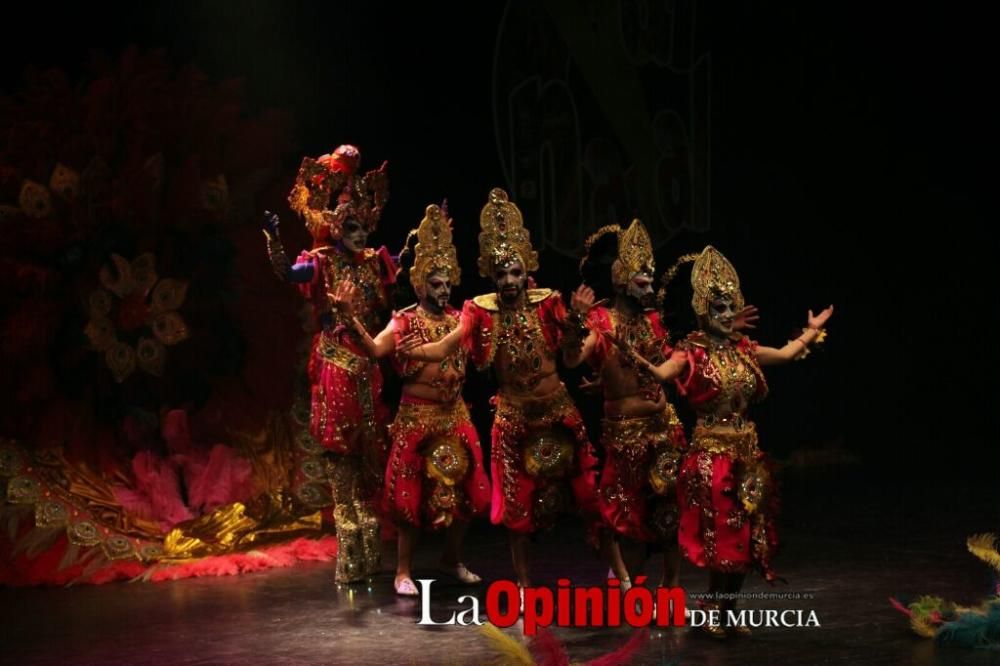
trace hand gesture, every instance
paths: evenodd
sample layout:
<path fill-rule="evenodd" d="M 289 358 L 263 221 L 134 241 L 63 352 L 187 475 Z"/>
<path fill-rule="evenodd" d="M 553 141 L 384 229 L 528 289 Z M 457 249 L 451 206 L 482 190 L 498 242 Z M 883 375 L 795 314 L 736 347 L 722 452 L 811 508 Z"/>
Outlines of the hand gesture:
<path fill-rule="evenodd" d="M 264 211 L 264 218 L 262 222 L 262 228 L 265 234 L 270 238 L 277 238 L 280 234 L 279 228 L 280 226 L 280 220 L 278 215 L 269 211 Z"/>
<path fill-rule="evenodd" d="M 402 336 L 396 344 L 396 353 L 401 356 L 406 357 L 411 357 L 414 350 L 424 344 L 419 332 L 413 331 Z"/>
<path fill-rule="evenodd" d="M 329 293 L 331 306 L 342 313 L 346 316 L 350 317 L 354 315 L 356 310 L 356 301 L 359 297 L 359 292 L 356 286 L 350 282 L 345 280 L 338 283 L 334 290 Z"/>
<path fill-rule="evenodd" d="M 814 329 L 821 329 L 827 321 L 832 316 L 834 308 L 832 304 L 814 316 L 812 309 L 808 311 L 808 327 Z"/>
<path fill-rule="evenodd" d="M 739 330 L 752 329 L 756 328 L 756 323 L 759 319 L 758 308 L 752 305 L 748 305 L 738 312 L 733 322 L 733 329 L 739 331 Z"/>
<path fill-rule="evenodd" d="M 581 314 L 587 314 L 592 308 L 607 304 L 607 299 L 602 299 L 595 302 L 595 293 L 589 286 L 582 284 L 572 293 L 570 301 L 570 306 L 572 310 Z"/>

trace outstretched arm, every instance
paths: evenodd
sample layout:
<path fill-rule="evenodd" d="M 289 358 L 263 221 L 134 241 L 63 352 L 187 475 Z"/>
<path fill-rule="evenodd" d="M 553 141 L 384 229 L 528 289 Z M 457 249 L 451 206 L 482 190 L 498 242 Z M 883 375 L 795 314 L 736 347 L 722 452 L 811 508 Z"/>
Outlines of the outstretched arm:
<path fill-rule="evenodd" d="M 679 377 L 687 366 L 687 354 L 682 351 L 675 351 L 671 357 L 662 364 L 656 365 L 652 363 L 639 354 L 623 340 L 608 332 L 604 332 L 605 337 L 623 353 L 632 359 L 637 366 L 648 372 L 658 381 L 662 383 L 668 382 Z"/>
<path fill-rule="evenodd" d="M 387 326 L 373 338 L 371 336 L 355 314 L 356 308 L 356 301 L 359 296 L 358 287 L 347 281 L 342 281 L 336 287 L 334 291 L 329 293 L 331 305 L 344 314 L 353 329 L 361 340 L 369 354 L 375 358 L 382 358 L 391 354 L 396 350 L 395 331 L 395 319 L 391 320 Z M 411 332 L 400 339 L 400 346 L 411 345 L 414 340 L 419 344 L 419 333 Z"/>
<path fill-rule="evenodd" d="M 462 340 L 465 328 L 464 317 L 455 329 L 436 342 L 422 344 L 419 339 L 408 340 L 405 344 L 403 339 L 397 347 L 398 353 L 417 361 L 434 362 L 443 360 L 456 351 Z"/>
<path fill-rule="evenodd" d="M 757 360 L 762 365 L 773 365 L 786 363 L 803 356 L 807 353 L 810 345 L 820 337 L 822 328 L 833 312 L 833 306 L 831 305 L 815 316 L 812 311 L 808 310 L 808 325 L 801 335 L 780 348 L 761 346 L 757 347 Z"/>
<path fill-rule="evenodd" d="M 393 320 L 379 333 L 373 339 L 357 318 L 358 317 L 352 316 L 351 321 L 353 327 L 370 355 L 375 358 L 382 358 L 391 354 L 395 349 L 395 338 L 394 334 L 395 328 L 395 321 Z"/>
<path fill-rule="evenodd" d="M 265 236 L 270 262 L 275 273 L 280 279 L 295 283 L 309 283 L 313 278 L 315 270 L 312 262 L 300 262 L 293 265 L 286 255 L 280 237 L 280 220 L 277 215 L 269 211 L 265 211 L 262 229 Z"/>

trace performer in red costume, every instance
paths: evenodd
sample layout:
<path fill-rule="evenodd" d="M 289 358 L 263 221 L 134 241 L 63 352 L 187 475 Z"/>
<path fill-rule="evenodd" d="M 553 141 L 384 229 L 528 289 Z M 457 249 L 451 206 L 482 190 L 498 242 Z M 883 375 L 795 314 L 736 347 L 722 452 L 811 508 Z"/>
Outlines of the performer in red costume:
<path fill-rule="evenodd" d="M 604 523 L 617 534 L 608 554 L 612 567 L 624 588 L 631 587 L 631 580 L 641 573 L 646 547 L 626 548 L 624 559 L 619 541 L 660 542 L 664 549 L 663 585 L 677 587 L 680 557 L 676 539 L 678 515 L 675 488 L 677 473 L 686 444 L 683 427 L 660 385 L 627 354 L 621 354 L 603 334 L 617 336 L 643 356 L 660 363 L 671 355 L 666 330 L 653 306 L 655 298 L 653 287 L 654 262 L 653 250 L 648 233 L 640 221 L 635 219 L 626 231 L 615 225 L 604 227 L 588 239 L 580 270 L 586 284 L 596 286 L 609 280 L 615 292 L 612 307 L 596 306 L 588 314 L 590 332 L 581 349 L 566 350 L 565 361 L 571 368 L 586 360 L 596 368 L 604 395 L 604 417 L 601 429 L 605 460 L 597 496 Z"/>
<path fill-rule="evenodd" d="M 447 528 L 446 546 L 441 561 L 442 568 L 463 583 L 473 584 L 482 580 L 461 562 L 461 543 L 471 518 L 486 514 L 490 500 L 490 483 L 483 470 L 480 442 L 461 395 L 467 362 L 466 350 L 459 348 L 442 361 L 431 363 L 395 356 L 395 368 L 404 381 L 399 411 L 390 429 L 392 447 L 385 473 L 384 511 L 395 519 L 399 534 L 395 591 L 402 596 L 415 596 L 419 593 L 411 577 L 412 554 L 421 527 L 431 530 Z M 441 206 L 429 205 L 419 226 L 406 240 L 417 239 L 408 278 L 419 300 L 417 305 L 395 314 L 387 327 L 372 340 L 362 322 L 354 318 L 355 328 L 373 357 L 382 357 L 413 346 L 439 340 L 460 326 L 460 313 L 448 304 L 452 286 L 460 282 L 460 269 L 452 240 L 451 221 Z M 358 290 L 345 281 L 334 298 L 351 313 Z M 401 254 L 401 262 L 410 251 L 407 247 Z"/>
<path fill-rule="evenodd" d="M 596 460 L 581 417 L 556 372 L 556 356 L 562 347 L 578 347 L 586 336 L 585 314 L 593 302 L 593 293 L 584 287 L 573 295 L 572 308 L 568 313 L 557 291 L 528 288 L 528 274 L 538 268 L 537 253 L 533 251 L 521 213 L 502 189 L 493 189 L 481 213 L 479 274 L 493 280 L 497 291 L 466 301 L 460 326 L 439 341 L 410 350 L 412 358 L 423 361 L 441 361 L 464 344 L 477 368 L 494 367 L 499 385 L 492 435 L 491 467 L 493 483 L 491 520 L 508 528 L 515 572 L 520 586 L 530 585 L 527 545 L 529 534 L 550 525 L 558 513 L 573 505 L 596 520 Z"/>
<path fill-rule="evenodd" d="M 660 382 L 673 380 L 699 418 L 678 477 L 678 497 L 681 509 L 679 539 L 681 551 L 693 564 L 710 569 L 710 592 L 722 595 L 738 592 L 748 570 L 758 568 L 768 581 L 775 578 L 770 561 L 778 542 L 775 529 L 776 493 L 765 454 L 759 449 L 755 426 L 747 417 L 748 404 L 765 398 L 767 386 L 761 367 L 790 361 L 806 355 L 810 345 L 826 336 L 822 328 L 833 312 L 832 305 L 816 315 L 808 314 L 807 326 L 799 336 L 780 348 L 762 346 L 735 331 L 734 322 L 744 305 L 738 275 L 728 260 L 711 245 L 698 255 L 686 255 L 665 275 L 665 283 L 669 283 L 681 263 L 694 262 L 691 279 L 693 290 L 692 304 L 700 327 L 681 342 L 668 360 L 658 363 L 645 358 L 630 342 L 618 336 L 606 335 Z M 710 634 L 721 637 L 726 633 L 722 626 L 705 625 Z M 725 610 L 733 607 L 733 599 L 723 599 L 718 606 Z M 749 633 L 747 627 L 735 627 L 739 633 Z"/>
<path fill-rule="evenodd" d="M 380 331 L 389 315 L 390 293 L 397 270 L 386 248 L 366 248 L 368 236 L 375 230 L 388 195 L 386 164 L 361 176 L 357 174 L 361 155 L 356 147 L 345 145 L 317 159 L 304 158 L 288 202 L 303 219 L 313 238 L 313 249 L 302 253 L 294 265 L 288 260 L 280 241 L 278 216 L 265 212 L 265 233 L 271 262 L 278 277 L 297 284 L 305 297 L 311 302 L 319 331 L 315 334 L 308 369 L 311 391 L 310 434 L 328 450 L 338 544 L 336 581 L 355 582 L 380 571 L 380 525 L 372 505 L 384 471 L 386 441 L 384 426 L 390 415 L 381 401 L 382 378 L 378 365 L 372 361 L 351 321 L 332 307 L 330 293 L 342 280 L 355 284 L 360 293 L 354 313 L 368 331 Z"/>

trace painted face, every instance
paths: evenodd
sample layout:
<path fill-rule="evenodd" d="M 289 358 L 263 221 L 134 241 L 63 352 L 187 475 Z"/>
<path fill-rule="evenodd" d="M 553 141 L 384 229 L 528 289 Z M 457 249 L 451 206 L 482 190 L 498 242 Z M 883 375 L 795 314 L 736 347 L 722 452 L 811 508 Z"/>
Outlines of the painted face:
<path fill-rule="evenodd" d="M 343 222 L 341 241 L 346 249 L 354 253 L 361 252 L 366 246 L 368 234 L 367 230 L 354 218 L 348 218 Z"/>
<path fill-rule="evenodd" d="M 653 278 L 647 272 L 638 272 L 632 276 L 625 288 L 626 295 L 635 301 L 641 308 L 648 308 L 653 306 L 655 297 L 653 287 Z"/>
<path fill-rule="evenodd" d="M 733 331 L 733 324 L 736 314 L 733 301 L 730 296 L 719 296 L 712 299 L 709 305 L 708 316 L 708 327 L 711 332 L 724 337 L 728 337 Z"/>
<path fill-rule="evenodd" d="M 441 271 L 434 271 L 428 275 L 425 281 L 421 302 L 424 308 L 436 314 L 442 312 L 449 302 L 452 286 L 447 272 Z"/>
<path fill-rule="evenodd" d="M 504 303 L 511 304 L 516 303 L 524 292 L 527 279 L 527 275 L 522 263 L 518 260 L 514 260 L 496 267 L 494 273 L 494 279 L 497 292 Z"/>

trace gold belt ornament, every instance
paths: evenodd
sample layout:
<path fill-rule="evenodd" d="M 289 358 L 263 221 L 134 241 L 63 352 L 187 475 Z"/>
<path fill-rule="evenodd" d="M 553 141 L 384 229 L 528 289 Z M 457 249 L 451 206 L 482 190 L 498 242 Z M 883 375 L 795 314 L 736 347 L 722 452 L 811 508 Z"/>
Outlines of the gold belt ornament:
<path fill-rule="evenodd" d="M 335 340 L 333 340 L 324 335 L 321 339 L 319 351 L 323 359 L 343 369 L 353 375 L 362 374 L 367 368 L 369 364 L 368 359 L 353 352 Z"/>
<path fill-rule="evenodd" d="M 546 478 L 561 477 L 571 470 L 574 457 L 574 446 L 567 431 L 562 428 L 548 428 L 530 431 L 524 443 L 522 456 L 525 469 L 529 475 Z"/>
<path fill-rule="evenodd" d="M 537 427 L 539 423 L 546 424 L 561 420 L 565 414 L 574 410 L 574 406 L 564 385 L 560 384 L 557 389 L 543 397 L 512 396 L 501 392 L 498 396 L 497 417 L 517 423 L 522 423 L 529 428 L 533 426 Z"/>
<path fill-rule="evenodd" d="M 676 481 L 682 456 L 682 452 L 674 438 L 675 429 L 679 424 L 674 407 L 668 403 L 661 412 L 646 416 L 603 419 L 602 425 L 606 446 L 610 447 L 634 461 L 643 459 L 650 447 L 657 452 L 648 473 L 649 481 L 655 493 L 665 495 L 673 491 Z"/>
<path fill-rule="evenodd" d="M 696 426 L 693 435 L 693 447 L 702 451 L 727 454 L 744 461 L 752 461 L 759 457 L 758 440 L 756 430 L 752 422 L 747 422 L 741 431 L 728 431 L 709 428 L 701 425 Z"/>
<path fill-rule="evenodd" d="M 464 446 L 457 436 L 448 435 L 434 438 L 429 442 L 425 456 L 426 462 L 426 471 L 429 477 L 448 486 L 452 486 L 462 480 L 468 470 L 469 458 Z"/>

